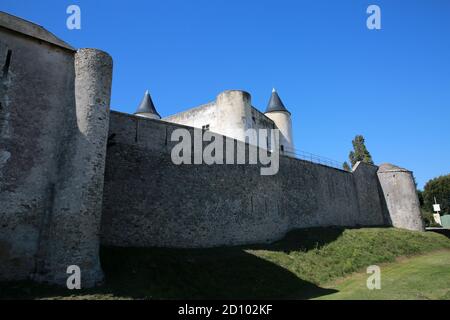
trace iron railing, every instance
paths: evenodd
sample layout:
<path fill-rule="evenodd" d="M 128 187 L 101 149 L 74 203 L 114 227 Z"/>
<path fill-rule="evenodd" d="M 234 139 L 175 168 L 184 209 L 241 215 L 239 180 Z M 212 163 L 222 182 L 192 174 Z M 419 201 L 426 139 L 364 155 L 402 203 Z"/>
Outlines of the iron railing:
<path fill-rule="evenodd" d="M 284 152 L 282 152 L 282 154 L 295 158 L 307 161 L 314 163 L 323 165 L 343 170 L 342 165 L 343 164 L 339 162 L 330 158 L 325 157 L 321 156 L 308 152 L 296 149 L 284 148 Z"/>

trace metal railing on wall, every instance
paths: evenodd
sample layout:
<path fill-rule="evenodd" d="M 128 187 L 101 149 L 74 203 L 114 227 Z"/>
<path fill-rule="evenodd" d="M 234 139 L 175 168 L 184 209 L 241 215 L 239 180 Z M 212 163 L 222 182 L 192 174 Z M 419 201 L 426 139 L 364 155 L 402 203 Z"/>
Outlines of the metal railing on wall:
<path fill-rule="evenodd" d="M 325 157 L 301 150 L 295 149 L 285 148 L 283 153 L 281 154 L 291 157 L 318 164 L 319 164 L 343 170 L 342 165 L 343 164 L 339 162 L 330 158 Z"/>

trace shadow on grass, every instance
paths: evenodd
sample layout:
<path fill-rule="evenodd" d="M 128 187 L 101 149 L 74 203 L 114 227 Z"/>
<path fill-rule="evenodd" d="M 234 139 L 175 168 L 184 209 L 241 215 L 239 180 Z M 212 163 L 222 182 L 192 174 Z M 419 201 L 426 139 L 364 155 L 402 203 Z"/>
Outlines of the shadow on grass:
<path fill-rule="evenodd" d="M 449 235 L 448 230 L 441 230 L 447 237 L 430 232 L 419 232 L 390 228 L 364 228 L 360 230 L 348 230 L 360 228 L 345 228 L 330 227 L 294 230 L 275 243 L 206 249 L 119 248 L 102 247 L 100 256 L 105 275 L 105 285 L 89 290 L 75 291 L 27 283 L 0 284 L 0 299 L 11 298 L 29 299 L 34 298 L 61 298 L 118 299 L 122 298 L 139 299 L 309 299 L 331 294 L 337 291 L 323 288 L 315 284 L 324 283 L 362 269 L 368 265 L 395 261 L 396 257 L 409 256 L 432 251 L 450 248 Z"/>
<path fill-rule="evenodd" d="M 294 230 L 286 234 L 285 238 L 270 244 L 263 244 L 243 246 L 244 249 L 277 251 L 282 252 L 289 253 L 293 251 L 308 251 L 314 249 L 319 249 L 339 238 L 346 229 L 360 229 L 357 227 L 349 228 L 351 227 L 330 227 L 324 228 L 319 227 L 315 228 L 311 228 Z"/>
<path fill-rule="evenodd" d="M 113 289 L 115 294 L 137 298 L 171 299 L 175 298 L 190 299 L 270 299 L 295 298 L 306 299 L 331 293 L 336 291 L 321 288 L 309 282 L 303 280 L 284 268 L 246 252 L 239 248 L 224 248 L 192 250 L 154 249 L 132 249 L 132 255 L 129 249 L 104 248 L 102 256 L 106 275 L 111 280 L 106 284 Z M 126 261 L 122 260 L 125 255 L 130 258 Z M 126 282 L 128 286 L 122 286 Z"/>
<path fill-rule="evenodd" d="M 310 282 L 301 279 L 285 268 L 247 252 L 249 250 L 261 250 L 283 252 L 302 251 L 304 252 L 321 247 L 336 240 L 348 228 L 334 227 L 327 228 L 315 228 L 295 230 L 290 232 L 282 239 L 274 243 L 205 249 L 162 249 L 152 248 L 148 249 L 132 248 L 102 248 L 101 258 L 107 279 L 107 284 L 114 293 L 124 296 L 169 299 L 176 298 L 199 299 L 203 298 L 216 299 L 283 299 L 287 298 L 308 299 L 337 292 L 334 290 L 322 288 Z M 122 286 L 125 281 L 128 285 Z"/>
<path fill-rule="evenodd" d="M 450 229 L 441 228 L 437 229 L 439 228 L 436 228 L 432 229 L 426 231 L 428 232 L 434 232 L 445 236 L 450 239 Z"/>
<path fill-rule="evenodd" d="M 0 294 L 0 299 L 24 299 L 81 296 L 87 296 L 94 299 L 113 298 L 153 299 L 308 299 L 337 292 L 334 290 L 322 288 L 310 282 L 302 280 L 286 269 L 247 252 L 246 250 L 291 251 L 306 251 L 320 247 L 338 238 L 345 228 L 316 228 L 292 231 L 282 240 L 271 244 L 205 249 L 122 248 L 102 247 L 100 256 L 105 274 L 105 283 L 101 286 L 93 289 L 74 291 L 24 282 L 6 284 Z"/>
<path fill-rule="evenodd" d="M 111 248 L 102 248 L 101 253 L 102 262 L 105 274 L 105 284 L 93 289 L 74 291 L 48 286 L 44 286 L 26 282 L 6 284 L 0 294 L 0 299 L 27 299 L 56 297 L 60 298 L 69 297 L 73 295 L 84 295 L 94 299 L 115 298 L 148 299 L 281 299 L 286 298 L 307 299 L 333 293 L 335 290 L 324 289 L 304 280 L 300 279 L 287 270 L 272 263 L 248 253 L 238 248 L 225 248 L 193 250 L 171 249 Z"/>

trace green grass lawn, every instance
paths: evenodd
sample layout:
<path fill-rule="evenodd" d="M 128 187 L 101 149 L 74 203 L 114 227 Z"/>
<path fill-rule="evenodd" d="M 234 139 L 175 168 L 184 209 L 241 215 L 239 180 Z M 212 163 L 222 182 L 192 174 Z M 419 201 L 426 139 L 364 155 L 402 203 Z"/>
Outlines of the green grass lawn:
<path fill-rule="evenodd" d="M 371 228 L 355 229 L 333 228 L 314 228 L 293 231 L 283 239 L 273 244 L 207 249 L 101 248 L 101 259 L 105 275 L 105 284 L 97 288 L 75 292 L 64 289 L 24 282 L 0 284 L 0 298 L 49 299 L 147 299 L 247 298 L 304 299 L 326 297 L 339 299 L 339 291 L 345 299 L 345 282 L 333 286 L 336 280 L 357 272 L 363 272 L 369 265 L 393 262 L 399 257 L 412 256 L 433 252 L 440 250 L 445 256 L 444 250 L 450 250 L 450 241 L 446 236 L 430 232 L 414 232 L 389 228 Z M 398 285 L 398 297 L 402 296 L 402 290 L 410 291 L 410 286 L 415 286 L 418 292 L 430 278 L 429 273 L 416 272 L 412 282 L 405 278 L 403 286 Z M 354 295 L 349 298 L 365 298 L 369 294 L 382 294 L 365 292 L 359 297 L 357 274 L 354 279 L 348 278 L 353 281 Z M 430 287 L 429 297 L 445 297 L 446 292 L 436 292 Z M 436 260 L 438 273 L 447 266 L 448 260 L 443 260 L 442 264 Z M 396 289 L 387 282 L 383 288 L 390 288 L 392 298 Z M 389 277 L 383 273 L 387 281 L 391 281 Z M 368 277 L 364 272 L 360 277 Z"/>
<path fill-rule="evenodd" d="M 365 273 L 357 273 L 329 287 L 339 291 L 332 294 L 319 297 L 318 299 L 331 299 L 335 300 L 348 299 L 367 300 L 371 299 L 382 300 L 404 300 L 441 299 L 450 300 L 450 250 L 435 252 L 426 255 L 405 259 L 389 264 L 381 265 L 381 288 L 378 290 L 367 290 L 366 282 L 368 275 Z"/>

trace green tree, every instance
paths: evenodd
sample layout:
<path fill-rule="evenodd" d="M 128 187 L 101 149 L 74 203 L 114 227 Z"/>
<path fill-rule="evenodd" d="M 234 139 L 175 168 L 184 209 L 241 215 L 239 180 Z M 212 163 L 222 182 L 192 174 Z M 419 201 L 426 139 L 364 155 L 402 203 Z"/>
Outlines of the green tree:
<path fill-rule="evenodd" d="M 420 209 L 422 217 L 426 227 L 438 227 L 439 225 L 435 222 L 431 208 L 427 208 L 425 205 L 424 198 L 424 191 L 417 189 L 417 193 L 419 201 Z"/>
<path fill-rule="evenodd" d="M 422 217 L 426 227 L 440 227 L 440 226 L 434 219 L 433 213 L 432 212 L 421 209 L 421 211 Z"/>
<path fill-rule="evenodd" d="M 350 173 L 351 169 L 347 161 L 346 160 L 343 164 L 343 168 L 345 171 L 349 171 Z"/>
<path fill-rule="evenodd" d="M 416 189 L 419 201 L 419 204 L 421 208 L 424 208 L 424 192 L 422 191 L 417 189 L 417 191 Z"/>
<path fill-rule="evenodd" d="M 353 147 L 353 151 L 350 152 L 349 157 L 350 162 L 353 167 L 358 161 L 364 162 L 370 164 L 374 164 L 374 163 L 370 154 L 365 145 L 365 140 L 363 136 L 361 135 L 357 135 L 352 142 Z"/>
<path fill-rule="evenodd" d="M 436 198 L 437 202 L 441 207 L 441 214 L 450 214 L 450 174 L 442 176 L 429 180 L 426 184 L 424 188 L 423 195 L 424 208 L 431 211 L 434 203 L 434 198 Z"/>

